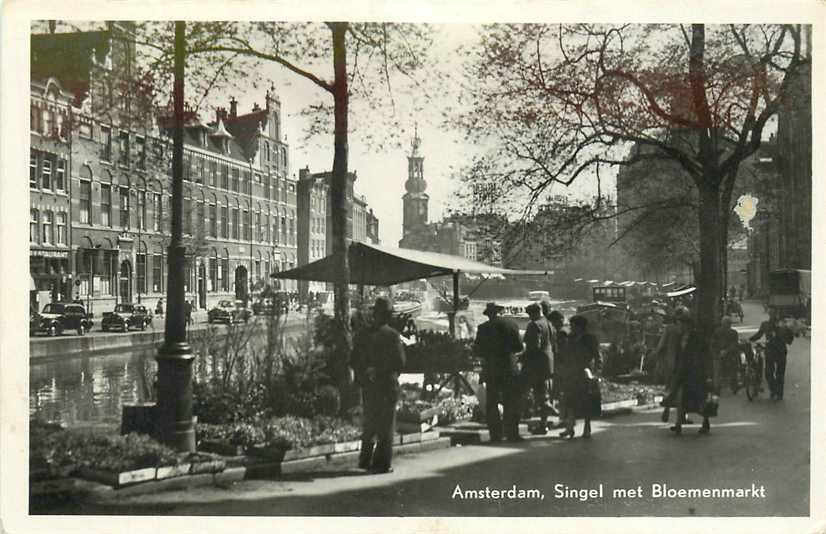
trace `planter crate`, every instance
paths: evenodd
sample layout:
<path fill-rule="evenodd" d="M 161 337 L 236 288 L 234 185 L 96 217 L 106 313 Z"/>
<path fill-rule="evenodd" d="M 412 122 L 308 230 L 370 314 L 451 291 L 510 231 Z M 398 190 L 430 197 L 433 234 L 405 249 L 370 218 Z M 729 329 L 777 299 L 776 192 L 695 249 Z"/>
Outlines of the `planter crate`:
<path fill-rule="evenodd" d="M 222 441 L 204 440 L 198 446 L 199 450 L 212 453 L 219 454 L 223 456 L 241 456 L 245 454 L 245 447 L 241 445 L 237 445 Z"/>
<path fill-rule="evenodd" d="M 223 471 L 226 467 L 226 462 L 223 460 L 210 460 L 208 461 L 192 463 L 190 471 L 190 474 L 215 473 Z"/>
<path fill-rule="evenodd" d="M 322 445 L 317 445 L 312 447 L 300 449 L 293 449 L 285 452 L 283 460 L 285 461 L 303 458 L 308 458 L 318 456 L 325 456 L 335 452 L 334 444 L 326 444 Z"/>
<path fill-rule="evenodd" d="M 441 434 L 437 431 L 429 431 L 427 432 L 422 432 L 421 435 L 421 440 L 422 442 L 435 440 L 439 438 Z"/>
<path fill-rule="evenodd" d="M 403 412 L 397 413 L 397 421 L 401 422 L 416 423 L 420 423 L 431 422 L 434 426 L 438 420 L 439 410 L 435 408 L 429 408 L 418 413 Z"/>
<path fill-rule="evenodd" d="M 417 433 L 405 434 L 400 435 L 402 439 L 401 442 L 402 444 L 417 443 L 422 441 L 422 432 L 415 432 Z"/>
<path fill-rule="evenodd" d="M 81 468 L 80 473 L 82 478 L 105 484 L 117 488 L 127 485 L 154 480 L 156 476 L 157 467 L 150 467 L 136 470 L 121 472 L 120 473 L 89 468 Z"/>
<path fill-rule="evenodd" d="M 261 458 L 278 462 L 284 461 L 286 451 L 283 448 L 266 445 L 260 445 L 258 446 L 254 446 L 248 449 L 248 454 L 258 458 Z"/>
<path fill-rule="evenodd" d="M 156 479 L 160 480 L 168 478 L 183 476 L 190 474 L 192 464 L 188 463 L 183 463 L 175 466 L 157 467 Z"/>
<path fill-rule="evenodd" d="M 398 432 L 402 434 L 408 434 L 426 432 L 430 430 L 434 425 L 429 422 L 416 423 L 404 421 L 398 421 L 396 427 Z"/>
<path fill-rule="evenodd" d="M 355 440 L 353 441 L 343 442 L 334 444 L 334 452 L 339 453 L 359 451 L 361 447 L 361 440 Z"/>

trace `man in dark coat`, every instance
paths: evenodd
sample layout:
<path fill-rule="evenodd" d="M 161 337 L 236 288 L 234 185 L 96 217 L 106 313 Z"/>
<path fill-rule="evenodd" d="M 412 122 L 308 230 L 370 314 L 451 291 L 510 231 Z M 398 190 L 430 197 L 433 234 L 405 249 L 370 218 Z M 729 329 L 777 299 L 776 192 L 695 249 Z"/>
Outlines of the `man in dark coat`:
<path fill-rule="evenodd" d="M 552 408 L 549 398 L 548 382 L 551 378 L 553 371 L 553 354 L 551 334 L 551 326 L 542 314 L 540 304 L 532 303 L 525 308 L 530 320 L 527 325 L 523 340 L 525 347 L 523 355 L 523 382 L 525 389 L 533 390 L 534 408 L 538 411 L 540 418 L 540 425 L 531 432 L 534 434 L 547 434 L 547 417 Z"/>
<path fill-rule="evenodd" d="M 752 343 L 764 337 L 766 341 L 765 353 L 766 361 L 765 376 L 770 389 L 772 399 L 783 400 L 785 373 L 787 358 L 787 346 L 793 342 L 794 336 L 790 329 L 782 325 L 777 309 L 771 309 L 769 320 L 762 322 L 758 332 L 749 338 Z"/>
<path fill-rule="evenodd" d="M 487 304 L 484 314 L 488 317 L 488 321 L 479 325 L 474 345 L 474 351 L 483 361 L 482 379 L 486 387 L 486 418 L 491 442 L 501 441 L 503 436 L 512 441 L 520 440 L 518 430 L 519 414 L 518 399 L 519 395 L 518 380 L 518 367 L 516 361 L 516 355 L 523 350 L 518 328 L 514 322 L 498 317 L 503 308 L 492 302 Z M 501 401 L 503 408 L 504 424 L 500 417 L 498 405 Z"/>
<path fill-rule="evenodd" d="M 672 406 L 677 408 L 677 422 L 670 429 L 677 434 L 681 434 L 686 412 L 694 412 L 703 416 L 703 421 L 699 432 L 707 435 L 710 431 L 709 414 L 704 412 L 704 403 L 708 388 L 711 383 L 711 362 L 709 358 L 709 345 L 698 329 L 694 325 L 690 314 L 685 314 L 681 320 L 685 327 L 679 341 L 669 395 L 663 402 L 668 407 Z"/>
<path fill-rule="evenodd" d="M 373 308 L 373 325 L 354 340 L 353 366 L 358 382 L 362 386 L 363 406 L 363 429 L 359 467 L 369 470 L 373 473 L 391 473 L 392 447 L 395 428 L 395 409 L 399 394 L 398 378 L 405 362 L 405 356 L 399 333 L 388 324 L 392 315 L 392 307 L 388 299 L 381 297 L 375 300 Z"/>

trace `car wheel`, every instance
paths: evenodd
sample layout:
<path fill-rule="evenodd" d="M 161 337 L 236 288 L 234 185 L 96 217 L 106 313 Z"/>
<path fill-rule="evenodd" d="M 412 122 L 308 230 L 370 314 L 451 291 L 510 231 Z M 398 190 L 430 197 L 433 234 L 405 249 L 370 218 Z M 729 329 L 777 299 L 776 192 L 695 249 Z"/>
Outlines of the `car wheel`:
<path fill-rule="evenodd" d="M 50 337 L 54 337 L 58 334 L 57 329 L 55 325 L 51 325 L 48 330 L 48 336 Z"/>

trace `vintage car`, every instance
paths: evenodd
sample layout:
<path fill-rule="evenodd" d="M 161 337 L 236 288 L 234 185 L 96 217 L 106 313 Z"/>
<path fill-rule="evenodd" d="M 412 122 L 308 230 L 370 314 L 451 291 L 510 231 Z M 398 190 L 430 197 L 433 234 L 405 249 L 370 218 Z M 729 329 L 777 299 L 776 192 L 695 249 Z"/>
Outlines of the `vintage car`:
<path fill-rule="evenodd" d="M 251 315 L 250 310 L 246 308 L 241 300 L 220 300 L 218 305 L 208 311 L 208 323 L 224 322 L 228 324 L 236 322 L 247 322 Z"/>
<path fill-rule="evenodd" d="M 152 323 L 152 316 L 145 306 L 138 304 L 122 303 L 116 305 L 113 312 L 104 312 L 101 323 L 101 327 L 103 331 L 116 330 L 121 330 L 125 332 L 132 328 L 136 328 L 143 330 Z"/>
<path fill-rule="evenodd" d="M 82 336 L 91 329 L 94 323 L 81 304 L 56 302 L 45 305 L 42 312 L 34 314 L 30 320 L 30 336 L 41 332 L 52 336 L 59 335 L 68 330 L 73 330 Z"/>

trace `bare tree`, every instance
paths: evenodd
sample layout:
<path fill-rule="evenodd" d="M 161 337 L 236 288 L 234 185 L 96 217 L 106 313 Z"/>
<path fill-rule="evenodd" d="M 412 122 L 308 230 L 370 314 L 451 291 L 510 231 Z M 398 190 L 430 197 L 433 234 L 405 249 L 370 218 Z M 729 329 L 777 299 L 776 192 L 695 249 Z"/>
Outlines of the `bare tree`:
<path fill-rule="evenodd" d="M 471 180 L 495 181 L 504 184 L 503 202 L 538 203 L 553 184 L 569 185 L 601 166 L 631 165 L 648 161 L 674 161 L 690 178 L 696 191 L 699 244 L 699 319 L 707 330 L 719 315 L 722 288 L 721 255 L 726 241 L 733 191 L 740 164 L 759 148 L 765 125 L 787 100 L 791 83 L 809 59 L 801 53 L 801 29 L 791 26 L 767 25 L 687 26 L 679 25 L 576 25 L 568 26 L 532 25 L 494 25 L 481 29 L 481 45 L 473 50 L 466 73 L 475 90 L 466 94 L 467 112 L 459 120 L 472 136 L 484 141 L 491 136 L 499 141 L 493 152 L 479 159 L 473 167 L 484 172 L 468 174 Z M 626 156 L 630 144 L 645 147 Z"/>

